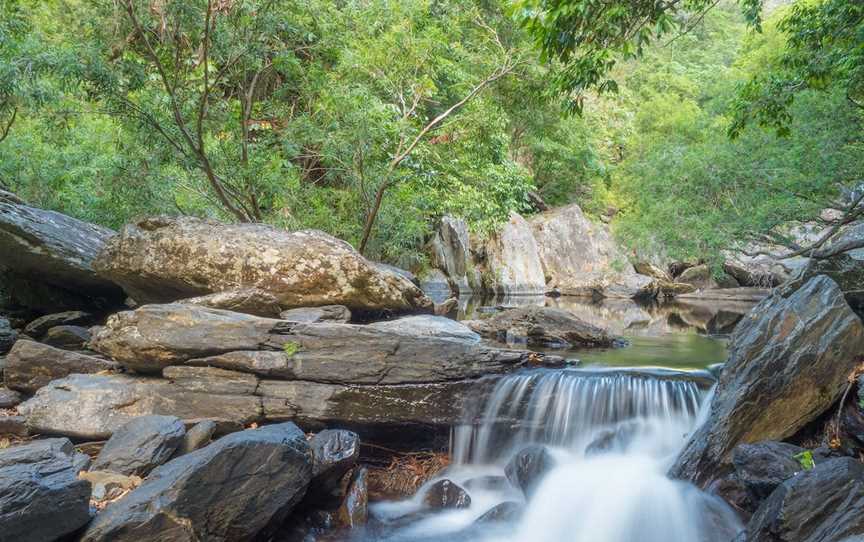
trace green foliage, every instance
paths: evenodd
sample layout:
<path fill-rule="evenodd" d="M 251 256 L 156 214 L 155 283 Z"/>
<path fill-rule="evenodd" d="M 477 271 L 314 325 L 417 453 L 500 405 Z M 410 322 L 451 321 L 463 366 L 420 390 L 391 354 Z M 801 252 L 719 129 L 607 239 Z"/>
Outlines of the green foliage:
<path fill-rule="evenodd" d="M 289 357 L 294 355 L 300 351 L 301 347 L 298 343 L 291 341 L 287 341 L 289 342 L 284 343 L 282 348 L 284 353 Z"/>
<path fill-rule="evenodd" d="M 800 464 L 805 471 L 812 470 L 815 466 L 815 462 L 811 450 L 806 450 L 800 453 L 793 456 Z"/>

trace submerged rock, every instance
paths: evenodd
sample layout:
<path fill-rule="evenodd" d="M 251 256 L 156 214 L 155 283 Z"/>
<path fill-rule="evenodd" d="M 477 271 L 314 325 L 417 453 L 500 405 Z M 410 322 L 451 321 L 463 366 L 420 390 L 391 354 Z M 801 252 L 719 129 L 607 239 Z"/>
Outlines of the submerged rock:
<path fill-rule="evenodd" d="M 228 224 L 192 218 L 151 217 L 124 227 L 119 235 L 107 244 L 93 264 L 100 274 L 122 285 L 132 298 L 141 303 L 160 303 L 229 290 L 256 288 L 272 294 L 283 308 L 339 304 L 362 311 L 388 310 L 397 312 L 431 310 L 431 303 L 414 284 L 396 274 L 383 271 L 359 254 L 347 243 L 318 231 L 287 232 L 262 224 Z"/>
<path fill-rule="evenodd" d="M 126 475 L 146 476 L 153 469 L 169 460 L 174 454 L 182 442 L 185 434 L 185 428 L 180 419 L 172 416 L 149 415 L 135 418 L 118 428 L 112 435 L 93 464 L 93 469 L 108 471 Z"/>
<path fill-rule="evenodd" d="M 276 525 L 302 497 L 311 479 L 312 468 L 311 453 L 304 434 L 294 424 L 286 423 L 231 434 L 202 449 L 171 461 L 155 470 L 142 485 L 120 500 L 110 505 L 94 519 L 81 538 L 81 542 L 168 540 L 183 542 L 203 540 L 250 540 L 272 525 Z"/>
<path fill-rule="evenodd" d="M 613 346 L 617 339 L 604 330 L 581 320 L 566 310 L 546 307 L 526 306 L 503 311 L 485 319 L 466 322 L 468 326 L 484 337 L 506 343 L 509 335 L 521 335 L 525 337 L 528 346 L 563 348 L 586 346 Z"/>
<path fill-rule="evenodd" d="M 18 303 L 38 310 L 55 310 L 64 304 L 71 308 L 119 306 L 123 299 L 122 290 L 111 281 L 98 275 L 94 270 L 92 264 L 98 252 L 115 233 L 108 229 L 83 222 L 62 214 L 18 204 L 0 202 L 0 252 L 3 256 L 0 266 L 16 278 L 29 282 L 38 282 L 45 289 L 54 290 L 40 297 L 35 288 L 21 288 L 19 283 L 15 288 L 10 288 L 10 292 Z"/>
<path fill-rule="evenodd" d="M 506 477 L 513 486 L 521 489 L 526 498 L 530 498 L 539 485 L 545 475 L 554 468 L 556 461 L 546 446 L 540 445 L 529 445 L 520 450 L 508 463 L 505 468 Z"/>
<path fill-rule="evenodd" d="M 0 450 L 0 539 L 4 542 L 42 542 L 59 539 L 78 530 L 90 521 L 89 502 L 91 491 L 90 482 L 78 478 L 75 453 L 72 443 L 66 439 L 45 439 Z"/>
<path fill-rule="evenodd" d="M 746 527 L 746 541 L 751 542 L 818 542 L 859 540 L 864 530 L 864 465 L 851 458 L 839 458 L 829 460 L 788 480 L 778 487 L 758 509 Z"/>
<path fill-rule="evenodd" d="M 828 277 L 818 276 L 793 293 L 777 291 L 758 305 L 737 326 L 731 339 L 728 360 L 721 374 L 708 419 L 692 436 L 670 472 L 673 476 L 690 480 L 702 486 L 730 470 L 731 451 L 739 444 L 781 439 L 791 436 L 835 403 L 846 387 L 846 379 L 859 362 L 864 346 L 864 324 L 850 308 L 837 284 Z"/>
<path fill-rule="evenodd" d="M 27 340 L 19 340 L 6 357 L 6 366 L 4 370 L 4 377 L 5 383 L 9 388 L 29 393 L 33 393 L 52 381 L 63 378 L 71 374 L 89 374 L 115 370 L 119 367 L 114 362 L 70 351 L 58 349 L 48 345 Z"/>

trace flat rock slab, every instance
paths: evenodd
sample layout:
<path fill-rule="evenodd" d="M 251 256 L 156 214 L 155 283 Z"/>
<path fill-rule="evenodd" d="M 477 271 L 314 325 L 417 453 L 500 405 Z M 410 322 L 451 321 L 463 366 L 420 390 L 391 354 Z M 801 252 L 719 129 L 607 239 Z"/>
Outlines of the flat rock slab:
<path fill-rule="evenodd" d="M 128 475 L 146 476 L 152 470 L 170 459 L 182 443 L 185 435 L 185 427 L 179 418 L 172 416 L 149 415 L 135 418 L 118 428 L 105 445 L 93 464 L 93 469 Z"/>
<path fill-rule="evenodd" d="M 391 332 L 416 338 L 431 337 L 449 339 L 460 341 L 470 344 L 481 342 L 481 337 L 467 326 L 462 323 L 443 316 L 423 315 L 417 315 L 369 324 L 370 328 Z"/>
<path fill-rule="evenodd" d="M 282 309 L 277 298 L 268 292 L 255 288 L 232 290 L 181 300 L 177 302 L 196 305 L 270 318 L 278 318 Z"/>
<path fill-rule="evenodd" d="M 431 309 L 431 303 L 415 285 L 398 275 L 381 270 L 345 242 L 319 231 L 290 232 L 262 224 L 228 224 L 186 217 L 153 217 L 125 226 L 117 237 L 108 242 L 93 265 L 100 274 L 123 286 L 130 296 L 141 303 L 159 303 L 230 290 L 254 288 L 271 293 L 283 308 L 339 304 L 363 311 L 389 310 L 399 312 Z"/>
<path fill-rule="evenodd" d="M 90 483 L 79 479 L 75 452 L 71 442 L 66 439 L 45 439 L 0 450 L 0 542 L 43 542 L 58 539 L 78 530 L 90 521 L 89 502 L 91 491 Z"/>
<path fill-rule="evenodd" d="M 286 423 L 233 433 L 218 440 L 209 446 L 176 459 L 158 468 L 137 488 L 122 499 L 110 505 L 94 519 L 81 538 L 81 542 L 137 542 L 153 540 L 169 540 L 179 542 L 252 540 L 270 525 L 285 517 L 304 494 L 311 479 L 312 467 L 311 451 L 304 435 L 294 424 Z"/>
<path fill-rule="evenodd" d="M 298 308 L 282 311 L 279 316 L 280 319 L 296 322 L 311 323 L 325 322 L 338 323 L 346 323 L 350 321 L 352 316 L 350 311 L 347 307 L 340 305 L 326 305 L 328 306 Z"/>
<path fill-rule="evenodd" d="M 94 323 L 96 319 L 92 314 L 82 311 L 65 311 L 58 313 L 54 313 L 42 316 L 28 323 L 24 330 L 27 335 L 39 339 L 52 327 L 68 325 L 77 325 L 81 326 Z"/>
<path fill-rule="evenodd" d="M 759 304 L 737 325 L 730 342 L 728 360 L 721 373 L 708 420 L 693 434 L 670 472 L 672 476 L 686 479 L 703 486 L 731 471 L 731 452 L 738 444 L 787 438 L 823 413 L 837 401 L 846 387 L 848 377 L 859 363 L 864 346 L 864 325 L 845 300 L 843 293 L 834 281 L 824 275 L 812 279 L 796 291 L 784 294 L 780 289 Z"/>
<path fill-rule="evenodd" d="M 4 370 L 4 380 L 7 387 L 28 393 L 33 393 L 54 380 L 60 379 L 72 374 L 89 374 L 116 370 L 119 366 L 114 362 L 70 351 L 58 349 L 48 345 L 27 340 L 19 340 L 6 357 L 6 366 Z"/>
<path fill-rule="evenodd" d="M 547 307 L 525 306 L 502 311 L 486 319 L 470 321 L 466 325 L 484 337 L 506 343 L 509 336 L 518 335 L 525 338 L 528 346 L 555 347 L 563 348 L 577 346 L 609 347 L 615 344 L 616 338 L 604 330 L 582 320 L 565 310 Z"/>

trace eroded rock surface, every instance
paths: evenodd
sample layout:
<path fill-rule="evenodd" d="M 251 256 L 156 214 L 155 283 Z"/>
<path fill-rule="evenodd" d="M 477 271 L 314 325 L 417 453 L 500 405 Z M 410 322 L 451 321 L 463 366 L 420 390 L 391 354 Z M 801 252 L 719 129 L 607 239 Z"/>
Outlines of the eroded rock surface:
<path fill-rule="evenodd" d="M 484 284 L 487 289 L 500 294 L 543 294 L 546 290 L 546 280 L 538 246 L 530 225 L 523 217 L 512 212 L 509 219 L 484 245 L 486 270 Z"/>
<path fill-rule="evenodd" d="M 113 472 L 126 475 L 146 476 L 152 470 L 172 457 L 182 443 L 186 430 L 180 419 L 172 416 L 149 415 L 135 418 L 118 428 L 112 435 L 93 464 L 93 469 Z"/>
<path fill-rule="evenodd" d="M 196 305 L 270 318 L 279 318 L 282 308 L 275 296 L 268 292 L 257 288 L 246 288 L 242 289 L 229 290 L 201 296 L 180 300 L 179 303 L 183 303 Z"/>
<path fill-rule="evenodd" d="M 547 307 L 526 306 L 502 311 L 488 318 L 466 322 L 465 324 L 484 337 L 501 342 L 508 342 L 508 337 L 513 336 L 525 337 L 528 346 L 565 348 L 583 346 L 612 346 L 617 339 L 604 330 L 581 320 L 566 310 Z"/>
<path fill-rule="evenodd" d="M 119 367 L 114 362 L 75 352 L 59 349 L 48 345 L 27 340 L 19 340 L 6 357 L 6 366 L 4 370 L 4 380 L 7 387 L 28 393 L 32 393 L 54 380 L 60 379 L 72 374 L 89 374 L 115 370 Z"/>

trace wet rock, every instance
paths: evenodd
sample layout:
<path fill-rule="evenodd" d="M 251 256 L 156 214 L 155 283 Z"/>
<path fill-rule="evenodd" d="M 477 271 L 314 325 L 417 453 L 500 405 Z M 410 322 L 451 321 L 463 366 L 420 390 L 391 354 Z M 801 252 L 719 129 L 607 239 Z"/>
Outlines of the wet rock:
<path fill-rule="evenodd" d="M 143 484 L 122 499 L 110 505 L 94 519 L 82 536 L 81 542 L 112 541 L 116 542 L 154 540 L 191 541 L 202 540 L 252 540 L 269 526 L 278 524 L 301 498 L 309 483 L 312 471 L 311 452 L 304 435 L 294 424 L 284 423 L 230 434 L 202 449 L 171 461 L 153 471 Z"/>
<path fill-rule="evenodd" d="M 429 243 L 428 247 L 431 265 L 445 272 L 448 277 L 455 284 L 459 291 L 468 292 L 472 291 L 471 282 L 476 283 L 477 279 L 471 265 L 469 234 L 467 224 L 462 220 L 448 216 L 444 216 Z"/>
<path fill-rule="evenodd" d="M 821 275 L 830 277 L 839 287 L 851 307 L 860 313 L 864 310 L 864 290 L 862 286 L 864 282 L 864 261 L 854 258 L 847 254 L 842 254 L 831 258 L 812 260 L 783 285 L 783 289 L 789 292 L 802 287 L 814 277 Z"/>
<path fill-rule="evenodd" d="M 521 489 L 526 498 L 530 498 L 539 485 L 545 475 L 554 468 L 556 461 L 546 446 L 540 445 L 529 445 L 519 451 L 508 463 L 505 468 L 505 473 L 507 478 L 513 486 Z"/>
<path fill-rule="evenodd" d="M 840 458 L 827 461 L 786 481 L 776 489 L 755 513 L 746 528 L 746 541 L 751 542 L 817 542 L 857 540 L 864 531 L 864 465 L 851 458 Z"/>
<path fill-rule="evenodd" d="M 26 423 L 26 419 L 22 416 L 14 415 L 0 415 L 0 435 L 8 435 L 20 437 L 25 437 L 29 435 L 29 431 Z"/>
<path fill-rule="evenodd" d="M 92 487 L 91 499 L 97 501 L 110 501 L 118 498 L 137 487 L 141 484 L 142 480 L 139 476 L 128 476 L 114 472 L 104 471 L 92 470 L 79 473 L 79 478 L 89 481 Z"/>
<path fill-rule="evenodd" d="M 78 479 L 73 460 L 76 454 L 70 441 L 66 439 L 45 439 L 0 450 L 0 540 L 11 542 L 41 542 L 59 539 L 78 530 L 90 521 L 89 502 L 91 490 L 89 481 Z"/>
<path fill-rule="evenodd" d="M 307 324 L 267 319 L 190 305 L 146 305 L 135 311 L 120 313 L 111 317 L 105 327 L 96 332 L 91 343 L 92 348 L 139 372 L 157 372 L 166 366 L 187 363 L 197 366 L 210 366 L 253 373 L 268 377 L 338 383 L 383 384 L 415 383 L 472 378 L 504 372 L 533 363 L 560 364 L 560 359 L 522 351 L 505 350 L 453 339 L 452 329 L 459 323 L 448 324 L 448 337 L 438 337 L 442 326 L 429 328 L 428 333 L 405 334 L 377 327 L 345 324 Z"/>
<path fill-rule="evenodd" d="M 311 323 L 327 322 L 336 323 L 348 323 L 351 319 L 351 312 L 347 307 L 340 305 L 327 305 L 329 306 L 297 308 L 281 312 L 279 318 L 285 320 L 296 322 Z"/>
<path fill-rule="evenodd" d="M 351 478 L 350 484 L 344 499 L 336 514 L 336 522 L 338 526 L 343 528 L 352 529 L 365 525 L 368 517 L 368 491 L 367 487 L 368 471 L 364 466 L 356 470 Z"/>
<path fill-rule="evenodd" d="M 7 387 L 28 393 L 32 393 L 54 380 L 60 379 L 72 374 L 89 374 L 116 370 L 118 367 L 116 363 L 91 356 L 52 347 L 48 345 L 27 340 L 19 340 L 6 357 L 6 367 L 4 371 L 4 380 Z"/>
<path fill-rule="evenodd" d="M 92 465 L 95 470 L 109 471 L 125 475 L 147 476 L 151 470 L 167 461 L 173 456 L 184 439 L 185 429 L 180 419 L 172 416 L 147 415 L 135 418 L 119 427 L 112 435 Z"/>
<path fill-rule="evenodd" d="M 214 420 L 220 433 L 236 430 L 261 419 L 261 398 L 254 395 L 258 380 L 250 375 L 208 368 L 173 367 L 166 371 L 167 380 L 123 375 L 72 375 L 52 382 L 18 407 L 33 432 L 44 434 L 62 435 L 84 440 L 106 440 L 121 426 L 136 417 L 154 414 L 176 416 L 188 424 L 207 419 Z"/>
<path fill-rule="evenodd" d="M 628 260 L 626 255 L 615 243 L 607 226 L 595 223 L 588 219 L 576 203 L 533 216 L 530 223 L 542 268 L 549 290 L 554 289 L 565 295 L 578 295 L 631 298 L 645 295 L 644 289 L 652 282 L 651 278 L 638 274 Z M 525 245 L 525 250 L 530 253 L 531 245 Z"/>
<path fill-rule="evenodd" d="M 484 266 L 486 270 L 484 277 L 486 289 L 501 294 L 543 294 L 546 290 L 546 280 L 539 247 L 530 224 L 519 214 L 511 212 L 509 220 L 486 241 L 483 252 L 485 256 Z"/>
<path fill-rule="evenodd" d="M 391 272 L 384 272 L 363 257 L 347 243 L 321 232 L 311 230 L 290 232 L 262 224 L 228 224 L 186 217 L 163 217 L 147 218 L 126 226 L 104 247 L 93 265 L 101 274 L 122 285 L 128 294 L 140 303 L 163 303 L 217 292 L 254 287 L 272 294 L 283 308 L 339 304 L 362 311 L 388 310 L 397 312 L 423 310 L 431 310 L 431 303 L 413 283 Z"/>
<path fill-rule="evenodd" d="M 12 348 L 18 338 L 18 334 L 11 326 L 9 321 L 5 318 L 0 317 L 0 355 L 5 354 Z"/>
<path fill-rule="evenodd" d="M 212 420 L 205 420 L 196 424 L 187 430 L 180 445 L 175 453 L 175 457 L 182 456 L 204 447 L 210 443 L 217 428 L 217 424 Z"/>
<path fill-rule="evenodd" d="M 446 479 L 442 479 L 428 487 L 423 497 L 423 503 L 425 507 L 432 509 L 455 509 L 468 508 L 471 504 L 471 498 L 467 491 L 451 480 Z"/>
<path fill-rule="evenodd" d="M 489 523 L 510 522 L 515 522 L 521 515 L 523 511 L 524 505 L 514 501 L 506 501 L 496 505 L 479 517 L 474 523 L 480 525 Z"/>
<path fill-rule="evenodd" d="M 355 433 L 343 430 L 325 430 L 316 434 L 310 441 L 310 445 L 313 455 L 313 481 L 305 501 L 325 505 L 334 501 L 339 502 L 344 498 L 349 480 L 343 480 L 356 464 L 360 453 L 360 437 Z"/>
<path fill-rule="evenodd" d="M 677 282 L 691 285 L 698 289 L 713 289 L 719 287 L 713 276 L 711 270 L 707 264 L 701 264 L 687 269 L 680 274 L 676 279 Z"/>
<path fill-rule="evenodd" d="M 43 343 L 57 348 L 69 350 L 79 350 L 84 348 L 91 338 L 91 334 L 88 328 L 77 326 L 56 326 L 48 330 L 42 340 Z"/>
<path fill-rule="evenodd" d="M 799 455 L 805 452 L 804 448 L 781 442 L 767 441 L 754 444 L 743 444 L 736 447 L 733 452 L 733 463 L 737 477 L 745 487 L 752 495 L 755 502 L 760 502 L 766 498 L 782 483 L 804 470 Z"/>
<path fill-rule="evenodd" d="M 600 455 L 612 451 L 625 451 L 642 428 L 638 422 L 626 422 L 620 424 L 613 428 L 607 429 L 599 432 L 585 450 L 585 455 L 588 456 Z"/>
<path fill-rule="evenodd" d="M 429 315 L 419 315 L 368 324 L 370 328 L 391 332 L 415 338 L 432 337 L 456 340 L 470 344 L 480 342 L 481 337 L 464 324 L 446 317 Z"/>
<path fill-rule="evenodd" d="M 4 387 L 0 387 L 0 409 L 8 409 L 13 408 L 22 402 L 24 399 L 23 395 L 16 391 Z"/>
<path fill-rule="evenodd" d="M 245 288 L 225 291 L 181 300 L 177 303 L 191 304 L 269 318 L 278 318 L 282 308 L 274 295 L 266 291 L 255 288 Z"/>
<path fill-rule="evenodd" d="M 95 318 L 92 314 L 82 311 L 66 311 L 64 312 L 48 314 L 38 318 L 28 323 L 24 330 L 27 335 L 39 339 L 50 329 L 57 326 L 67 326 L 71 325 L 84 326 L 91 324 L 95 322 Z"/>
<path fill-rule="evenodd" d="M 16 204 L 0 202 L 0 254 L 4 255 L 0 265 L 8 273 L 26 281 L 32 281 L 37 277 L 40 284 L 57 292 L 55 299 L 45 299 L 50 296 L 41 296 L 46 303 L 40 303 L 34 289 L 21 289 L 19 284 L 9 290 L 17 302 L 37 310 L 46 309 L 56 309 L 57 305 L 50 304 L 65 301 L 70 308 L 118 306 L 123 301 L 122 292 L 118 286 L 97 274 L 91 265 L 97 253 L 114 234 L 111 230 L 83 222 L 58 213 Z"/>
<path fill-rule="evenodd" d="M 829 277 L 821 276 L 812 279 L 797 291 L 785 293 L 778 291 L 755 307 L 737 326 L 730 342 L 728 360 L 720 377 L 708 420 L 693 434 L 670 472 L 673 476 L 690 480 L 704 487 L 714 477 L 722 477 L 731 467 L 731 452 L 737 444 L 788 438 L 834 404 L 846 388 L 846 379 L 858 364 L 864 344 L 864 326 L 846 302 L 839 287 Z"/>
<path fill-rule="evenodd" d="M 547 307 L 526 306 L 503 311 L 485 319 L 466 322 L 466 325 L 484 337 L 506 343 L 508 334 L 513 330 L 518 330 L 518 334 L 524 334 L 528 346 L 563 348 L 582 346 L 613 346 L 617 339 L 604 330 L 581 320 L 566 310 Z"/>

